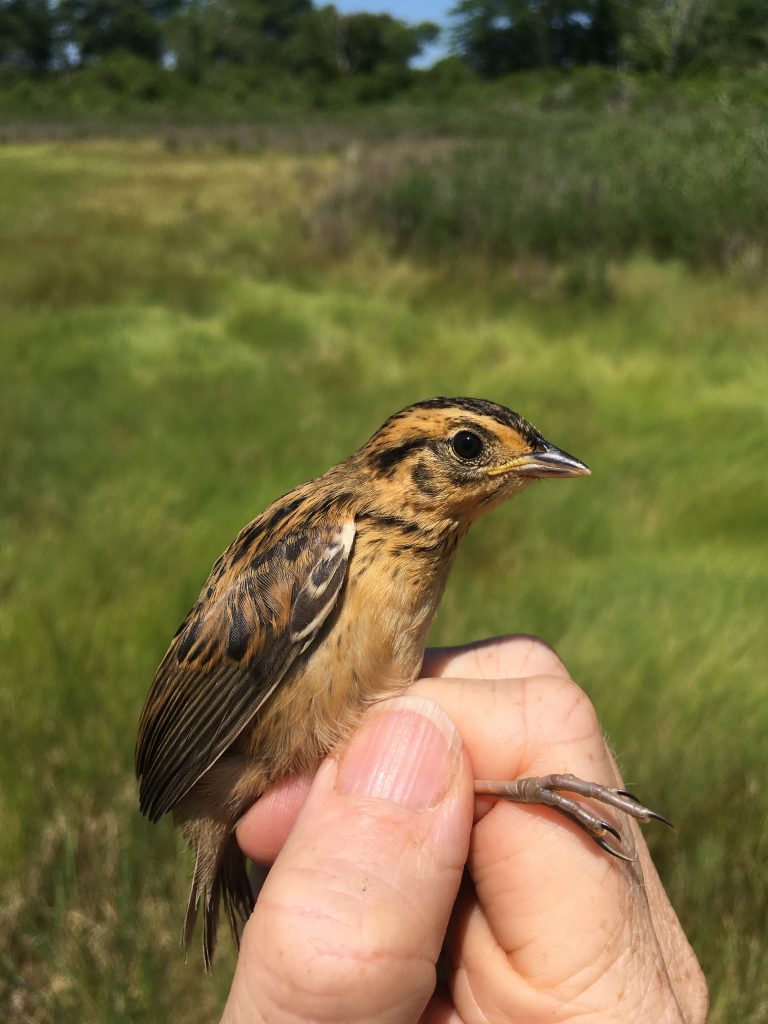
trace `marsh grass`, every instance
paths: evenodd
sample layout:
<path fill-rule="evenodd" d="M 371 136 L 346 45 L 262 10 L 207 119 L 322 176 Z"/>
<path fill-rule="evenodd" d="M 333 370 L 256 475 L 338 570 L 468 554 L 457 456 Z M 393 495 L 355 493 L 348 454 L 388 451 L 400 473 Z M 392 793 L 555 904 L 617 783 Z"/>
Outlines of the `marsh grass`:
<path fill-rule="evenodd" d="M 569 265 L 583 277 L 633 253 L 680 260 L 692 267 L 737 268 L 756 279 L 765 269 L 768 228 L 768 148 L 762 111 L 746 109 L 735 116 L 731 110 L 706 105 L 691 111 L 617 110 L 582 112 L 519 108 L 501 119 L 491 135 L 468 138 L 446 135 L 437 144 L 419 139 L 400 147 L 368 147 L 357 173 L 342 180 L 329 200 L 337 236 L 343 228 L 352 247 L 359 243 L 360 227 L 375 224 L 394 255 L 410 254 L 422 260 L 461 261 L 469 251 L 500 263 L 541 261 L 551 266 Z"/>
<path fill-rule="evenodd" d="M 570 289 L 605 293 L 608 264 L 635 255 L 680 260 L 692 267 L 730 268 L 755 281 L 762 279 L 766 265 L 768 148 L 764 113 L 768 99 L 768 75 L 763 68 L 737 76 L 677 79 L 584 67 L 568 73 L 527 72 L 494 82 L 423 75 L 397 101 L 370 105 L 340 102 L 340 97 L 318 94 L 290 103 L 256 92 L 236 102 L 227 94 L 190 95 L 151 103 L 116 95 L 112 110 L 106 94 L 93 102 L 63 102 L 79 76 L 25 83 L 17 99 L 12 88 L 0 94 L 0 142 L 100 139 L 108 135 L 141 145 L 150 136 L 176 154 L 213 153 L 340 157 L 339 174 L 324 203 L 314 205 L 306 227 L 327 258 L 357 251 L 373 225 L 387 251 L 424 261 L 462 264 L 468 255 L 525 267 L 535 260 L 551 269 L 565 269 Z"/>
<path fill-rule="evenodd" d="M 467 538 L 435 627 L 434 641 L 448 643 L 509 631 L 536 631 L 556 646 L 594 700 L 630 783 L 676 820 L 677 835 L 650 833 L 662 874 L 711 982 L 714 1024 L 768 1020 L 766 759 L 768 752 L 766 475 L 760 461 L 766 432 L 768 297 L 747 282 L 641 258 L 604 265 L 608 290 L 600 302 L 552 285 L 547 271 L 536 287 L 521 287 L 522 269 L 472 256 L 430 264 L 416 251 L 392 255 L 374 233 L 329 256 L 306 229 L 345 174 L 359 173 L 349 155 L 170 150 L 159 142 L 87 142 L 5 146 L 0 167 L 0 210 L 7 240 L 0 251 L 3 464 L 0 545 L 0 707 L 4 753 L 0 763 L 0 1019 L 22 1023 L 214 1020 L 231 975 L 232 956 L 224 950 L 212 981 L 181 957 L 177 936 L 190 866 L 167 823 L 152 828 L 137 815 L 131 760 L 137 717 L 155 666 L 211 564 L 239 527 L 276 495 L 349 453 L 395 408 L 440 392 L 482 395 L 512 404 L 594 467 L 591 481 L 538 487 L 489 517 Z"/>

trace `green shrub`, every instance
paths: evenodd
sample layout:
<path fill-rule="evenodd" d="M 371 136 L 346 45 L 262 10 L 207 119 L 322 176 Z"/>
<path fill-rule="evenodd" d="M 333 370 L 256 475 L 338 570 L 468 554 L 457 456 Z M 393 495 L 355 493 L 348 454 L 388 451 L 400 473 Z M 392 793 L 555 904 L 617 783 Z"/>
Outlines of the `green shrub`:
<path fill-rule="evenodd" d="M 520 107 L 499 119 L 495 137 L 457 138 L 439 146 L 421 141 L 398 148 L 370 148 L 355 178 L 342 184 L 343 197 L 336 195 L 329 201 L 357 228 L 373 225 L 396 253 L 409 252 L 432 261 L 464 254 L 509 261 L 534 259 L 556 264 L 589 255 L 607 262 L 640 253 L 682 260 L 692 266 L 744 265 L 754 272 L 763 269 L 768 233 L 768 155 L 761 118 L 746 106 L 737 112 L 702 103 L 694 109 L 637 109 L 629 117 L 625 111 Z"/>

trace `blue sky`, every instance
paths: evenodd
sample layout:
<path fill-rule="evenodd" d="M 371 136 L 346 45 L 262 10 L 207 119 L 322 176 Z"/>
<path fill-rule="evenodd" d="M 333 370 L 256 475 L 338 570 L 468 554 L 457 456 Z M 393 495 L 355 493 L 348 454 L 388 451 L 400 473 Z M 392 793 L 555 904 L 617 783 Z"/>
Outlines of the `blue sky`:
<path fill-rule="evenodd" d="M 336 0 L 334 6 L 344 12 L 370 11 L 376 13 L 384 12 L 407 21 L 413 22 L 431 20 L 441 24 L 447 21 L 447 12 L 454 4 L 454 0 L 447 2 L 440 0 L 387 0 L 378 3 L 373 0 Z"/>
<path fill-rule="evenodd" d="M 368 11 L 374 13 L 387 13 L 409 22 L 433 21 L 444 27 L 448 21 L 448 10 L 455 5 L 455 0 L 383 0 L 379 3 L 374 0 L 333 0 L 335 6 L 342 12 Z M 447 45 L 447 33 L 444 32 L 438 43 L 428 49 L 416 64 L 428 65 L 446 55 Z"/>

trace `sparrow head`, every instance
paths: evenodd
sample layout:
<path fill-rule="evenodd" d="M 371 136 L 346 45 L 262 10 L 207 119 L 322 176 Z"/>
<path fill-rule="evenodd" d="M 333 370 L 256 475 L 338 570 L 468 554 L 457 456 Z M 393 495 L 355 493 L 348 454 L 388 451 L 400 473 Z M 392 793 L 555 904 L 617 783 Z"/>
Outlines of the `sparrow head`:
<path fill-rule="evenodd" d="M 375 487 L 390 493 L 391 501 L 413 509 L 458 519 L 471 519 L 521 490 L 534 479 L 546 477 L 567 477 L 589 475 L 591 470 L 585 464 L 547 441 L 535 427 L 518 414 L 499 404 L 472 398 L 434 398 L 408 407 L 388 419 L 355 457 L 362 459 Z"/>

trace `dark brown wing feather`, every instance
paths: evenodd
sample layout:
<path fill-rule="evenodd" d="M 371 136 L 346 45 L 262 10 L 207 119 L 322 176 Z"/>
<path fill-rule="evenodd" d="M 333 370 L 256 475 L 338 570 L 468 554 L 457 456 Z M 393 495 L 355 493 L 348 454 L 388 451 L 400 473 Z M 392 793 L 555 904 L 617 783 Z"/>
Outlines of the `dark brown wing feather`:
<path fill-rule="evenodd" d="M 140 781 L 140 807 L 153 822 L 172 808 L 235 740 L 273 692 L 289 668 L 311 644 L 334 605 L 343 583 L 355 530 L 353 522 L 293 533 L 254 559 L 235 575 L 231 585 L 217 587 L 212 601 L 202 598 L 189 614 L 158 669 L 141 717 L 136 752 L 136 771 Z"/>

